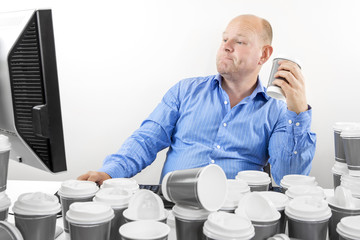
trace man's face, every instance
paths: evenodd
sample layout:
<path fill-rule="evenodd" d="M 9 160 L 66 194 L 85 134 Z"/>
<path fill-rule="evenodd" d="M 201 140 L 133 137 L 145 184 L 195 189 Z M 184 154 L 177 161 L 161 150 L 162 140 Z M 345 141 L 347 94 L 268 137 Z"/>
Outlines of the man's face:
<path fill-rule="evenodd" d="M 223 34 L 222 43 L 217 53 L 216 64 L 217 62 L 217 69 L 220 74 L 229 74 L 238 73 L 241 75 L 251 73 L 258 70 L 259 62 L 262 52 L 262 40 L 260 36 L 261 30 L 261 24 L 257 21 L 253 21 L 245 17 L 239 17 L 230 22 Z"/>

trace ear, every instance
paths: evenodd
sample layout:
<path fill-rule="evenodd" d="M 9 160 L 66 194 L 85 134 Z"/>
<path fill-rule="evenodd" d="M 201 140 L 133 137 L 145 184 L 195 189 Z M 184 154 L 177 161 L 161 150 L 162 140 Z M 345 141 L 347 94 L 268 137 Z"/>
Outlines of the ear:
<path fill-rule="evenodd" d="M 273 50 L 272 46 L 268 45 L 264 45 L 266 46 L 263 46 L 262 50 L 262 54 L 260 59 L 258 63 L 258 65 L 263 65 L 270 57 L 273 51 Z"/>

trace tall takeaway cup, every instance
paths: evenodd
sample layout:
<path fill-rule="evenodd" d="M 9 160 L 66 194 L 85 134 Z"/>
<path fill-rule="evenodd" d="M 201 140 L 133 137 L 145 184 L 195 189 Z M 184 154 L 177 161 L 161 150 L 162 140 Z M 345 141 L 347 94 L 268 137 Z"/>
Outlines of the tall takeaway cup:
<path fill-rule="evenodd" d="M 6 189 L 7 181 L 8 169 L 9 157 L 11 146 L 10 142 L 7 136 L 3 135 L 0 134 L 0 192 L 5 191 Z"/>
<path fill-rule="evenodd" d="M 167 240 L 170 231 L 170 227 L 166 224 L 164 223 L 152 220 L 138 220 L 140 221 L 129 222 L 120 227 L 119 231 L 122 238 L 122 240 Z"/>
<path fill-rule="evenodd" d="M 268 191 L 270 186 L 271 180 L 270 176 L 265 172 L 260 171 L 246 170 L 247 171 L 242 171 L 237 174 L 236 179 L 245 181 L 249 185 L 250 189 L 251 192 L 258 191 Z"/>
<path fill-rule="evenodd" d="M 360 216 L 348 216 L 350 217 L 345 217 L 341 219 L 337 226 L 337 231 L 339 235 L 339 240 L 356 240 L 360 239 L 360 227 L 359 229 L 360 223 Z"/>
<path fill-rule="evenodd" d="M 346 158 L 344 149 L 343 140 L 341 137 L 341 135 L 342 131 L 350 127 L 354 127 L 358 125 L 358 123 L 352 122 L 338 122 L 333 125 L 334 134 L 334 141 L 335 157 L 335 161 L 343 163 L 346 163 Z"/>

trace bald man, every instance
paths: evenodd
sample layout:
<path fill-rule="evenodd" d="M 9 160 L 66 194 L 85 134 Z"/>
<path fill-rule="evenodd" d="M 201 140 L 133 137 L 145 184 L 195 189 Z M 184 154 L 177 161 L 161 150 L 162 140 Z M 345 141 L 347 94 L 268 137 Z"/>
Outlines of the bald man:
<path fill-rule="evenodd" d="M 107 156 L 101 169 L 81 175 L 78 179 L 101 183 L 108 178 L 132 177 L 154 161 L 158 152 L 165 148 L 169 147 L 160 179 L 168 172 L 180 169 L 203 167 L 209 164 L 217 164 L 225 171 L 227 178 L 232 179 L 242 170 L 262 170 L 266 164 L 270 163 L 273 178 L 278 185 L 283 176 L 289 174 L 309 174 L 315 150 L 316 135 L 310 131 L 312 111 L 306 100 L 304 78 L 299 67 L 290 61 L 280 61 L 279 69 L 275 76 L 284 78 L 288 81 L 277 80 L 273 83 L 282 88 L 286 96 L 286 103 L 270 98 L 266 93 L 266 89 L 259 79 L 259 73 L 262 66 L 270 57 L 273 51 L 272 44 L 272 28 L 268 21 L 253 15 L 242 15 L 233 19 L 224 31 L 221 44 L 217 54 L 216 61 L 218 74 L 209 76 L 185 79 L 179 82 L 166 93 L 161 102 L 139 128 L 123 144 L 117 153 Z"/>

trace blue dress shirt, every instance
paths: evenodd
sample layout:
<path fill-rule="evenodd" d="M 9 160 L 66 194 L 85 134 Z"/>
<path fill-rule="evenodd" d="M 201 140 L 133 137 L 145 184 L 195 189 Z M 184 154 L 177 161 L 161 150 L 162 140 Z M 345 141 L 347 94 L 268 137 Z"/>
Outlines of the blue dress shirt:
<path fill-rule="evenodd" d="M 288 110 L 284 102 L 270 98 L 266 93 L 266 89 L 258 79 L 256 88 L 251 95 L 245 98 L 231 109 L 228 95 L 221 87 L 222 76 L 218 75 L 185 79 L 179 82 L 167 92 L 157 107 L 135 132 L 127 139 L 117 153 L 107 156 L 100 171 L 107 172 L 112 178 L 125 177 L 132 177 L 154 161 L 158 152 L 165 148 L 169 147 L 161 176 L 161 180 L 166 173 L 175 170 L 201 167 L 211 164 L 217 164 L 225 171 L 227 178 L 232 179 L 242 170 L 261 170 L 269 161 L 274 180 L 278 184 L 284 175 L 291 174 L 309 174 L 311 167 L 311 162 L 315 153 L 316 135 L 310 131 L 312 109 L 298 114 Z"/>

